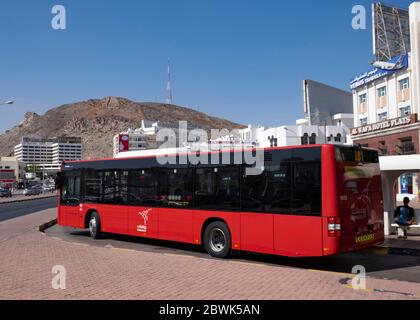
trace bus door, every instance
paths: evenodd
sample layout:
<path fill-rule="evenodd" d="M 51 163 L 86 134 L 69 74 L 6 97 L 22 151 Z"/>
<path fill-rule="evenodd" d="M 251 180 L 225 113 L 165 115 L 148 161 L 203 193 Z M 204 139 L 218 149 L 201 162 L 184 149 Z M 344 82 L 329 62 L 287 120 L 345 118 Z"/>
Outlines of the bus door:
<path fill-rule="evenodd" d="M 63 179 L 62 184 L 63 182 L 61 193 L 60 205 L 61 223 L 69 227 L 77 228 L 81 227 L 82 216 L 82 212 L 80 210 L 80 171 L 75 172 L 68 172 Z"/>
<path fill-rule="evenodd" d="M 122 234 L 126 234 L 128 230 L 128 208 L 126 205 L 128 201 L 127 198 L 128 194 L 127 189 L 128 171 L 108 170 L 101 172 L 102 178 L 101 204 L 99 207 L 101 217 L 102 229 L 105 232 Z"/>
<path fill-rule="evenodd" d="M 278 213 L 274 215 L 274 238 L 275 254 L 294 257 L 317 256 L 322 255 L 322 182 L 321 157 L 321 149 L 317 147 L 313 148 L 293 149 L 290 161 L 282 162 L 273 166 L 272 179 L 276 187 L 275 206 L 273 209 Z"/>
<path fill-rule="evenodd" d="M 161 169 L 158 175 L 159 179 L 159 239 L 165 240 L 176 241 L 187 243 L 193 243 L 193 199 L 192 195 L 193 189 L 193 178 L 192 169 L 184 168 L 169 168 L 167 169 Z"/>
<path fill-rule="evenodd" d="M 158 207 L 159 203 L 158 192 L 158 182 L 156 172 L 150 168 L 148 169 L 141 169 L 130 171 L 128 181 L 128 202 L 130 206 L 128 210 L 128 232 L 130 235 L 149 238 L 158 238 L 158 231 L 159 211 Z"/>

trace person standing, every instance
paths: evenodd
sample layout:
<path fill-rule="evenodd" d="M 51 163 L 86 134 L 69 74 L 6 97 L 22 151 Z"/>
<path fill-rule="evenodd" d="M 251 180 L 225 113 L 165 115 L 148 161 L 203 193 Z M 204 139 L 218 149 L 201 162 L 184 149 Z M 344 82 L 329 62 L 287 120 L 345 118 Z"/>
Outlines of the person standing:
<path fill-rule="evenodd" d="M 395 210 L 395 222 L 399 225 L 398 232 L 398 239 L 403 239 L 405 240 L 409 237 L 407 236 L 410 226 L 414 224 L 415 213 L 414 209 L 409 206 L 410 200 L 408 197 L 405 197 L 403 201 L 404 205 L 399 207 Z"/>

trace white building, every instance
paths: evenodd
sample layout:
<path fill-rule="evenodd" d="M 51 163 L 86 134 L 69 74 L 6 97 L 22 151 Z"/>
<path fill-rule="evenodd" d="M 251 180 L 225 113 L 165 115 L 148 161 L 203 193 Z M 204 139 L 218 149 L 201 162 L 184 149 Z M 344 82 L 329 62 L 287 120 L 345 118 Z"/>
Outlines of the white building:
<path fill-rule="evenodd" d="M 159 127 L 159 123 L 157 122 L 142 120 L 141 127 L 136 129 L 129 129 L 125 132 L 119 133 L 113 137 L 113 154 L 115 158 L 120 153 L 131 151 L 136 151 L 150 149 L 155 149 L 157 146 L 156 141 L 156 137 Z"/>
<path fill-rule="evenodd" d="M 249 125 L 247 128 L 238 130 L 236 134 L 220 137 L 211 141 L 212 142 L 239 144 L 263 148 L 317 144 L 351 144 L 352 142 L 350 135 L 350 128 L 353 122 L 353 114 L 338 114 L 332 116 L 334 125 L 321 126 L 317 125 L 309 125 L 307 119 L 303 119 L 296 121 L 296 125 L 287 125 L 276 127 L 266 127 Z"/>
<path fill-rule="evenodd" d="M 82 145 L 81 138 L 69 137 L 64 137 L 48 139 L 41 139 L 24 137 L 19 145 L 15 146 L 14 153 L 17 160 L 26 164 L 36 165 L 43 170 L 48 171 L 59 171 L 61 162 L 66 161 L 76 161 L 82 159 Z"/>
<path fill-rule="evenodd" d="M 0 157 L 0 187 L 13 187 L 18 182 L 24 179 L 25 171 L 25 164 L 19 161 L 14 157 Z"/>

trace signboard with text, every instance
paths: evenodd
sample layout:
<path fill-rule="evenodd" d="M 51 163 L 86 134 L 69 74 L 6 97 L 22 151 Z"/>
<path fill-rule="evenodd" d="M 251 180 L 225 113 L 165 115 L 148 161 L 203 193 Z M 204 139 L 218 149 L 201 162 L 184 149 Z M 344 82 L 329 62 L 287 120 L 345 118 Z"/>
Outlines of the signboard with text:
<path fill-rule="evenodd" d="M 119 137 L 119 152 L 125 152 L 129 151 L 129 135 L 127 134 L 120 134 Z"/>
<path fill-rule="evenodd" d="M 408 55 L 404 55 L 402 56 L 398 56 L 394 58 L 389 61 L 391 63 L 396 63 L 400 60 L 401 64 L 399 68 L 394 70 L 390 70 L 375 68 L 359 76 L 352 80 L 350 86 L 352 90 L 365 85 L 372 82 L 376 80 L 395 73 L 401 70 L 408 68 Z"/>
<path fill-rule="evenodd" d="M 372 124 L 357 128 L 353 128 L 351 131 L 351 135 L 354 136 L 382 131 L 383 130 L 409 125 L 413 124 L 417 122 L 417 113 L 412 115 L 396 119 L 392 119 L 385 121 L 373 124 Z"/>

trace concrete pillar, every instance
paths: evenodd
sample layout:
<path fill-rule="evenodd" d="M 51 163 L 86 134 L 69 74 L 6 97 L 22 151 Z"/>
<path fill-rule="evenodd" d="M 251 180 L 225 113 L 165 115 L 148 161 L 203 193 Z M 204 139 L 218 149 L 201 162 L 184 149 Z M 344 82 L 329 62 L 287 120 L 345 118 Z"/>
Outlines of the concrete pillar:
<path fill-rule="evenodd" d="M 411 74 L 411 88 L 412 98 L 411 100 L 413 109 L 413 113 L 420 113 L 420 77 L 419 79 L 420 71 L 420 2 L 413 2 L 409 7 L 410 32 L 411 44 L 410 64 Z"/>
<path fill-rule="evenodd" d="M 385 235 L 387 236 L 391 234 L 391 225 L 394 220 L 394 214 L 396 203 L 395 205 L 394 188 L 394 184 L 400 173 L 388 172 L 382 172 L 382 187 L 383 191 L 384 209 L 384 215 Z"/>

